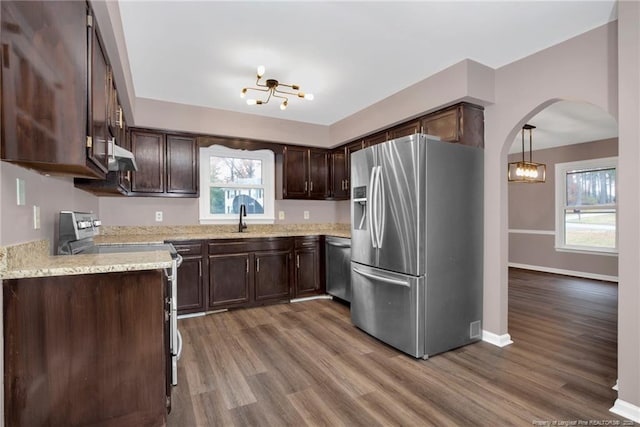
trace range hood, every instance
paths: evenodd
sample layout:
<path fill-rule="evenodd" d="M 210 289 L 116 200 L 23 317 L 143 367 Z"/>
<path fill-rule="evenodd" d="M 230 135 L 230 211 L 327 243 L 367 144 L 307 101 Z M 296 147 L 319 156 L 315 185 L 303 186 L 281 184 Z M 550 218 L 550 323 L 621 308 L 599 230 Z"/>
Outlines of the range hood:
<path fill-rule="evenodd" d="M 108 171 L 130 170 L 137 171 L 138 169 L 133 153 L 115 144 L 113 140 L 111 140 L 108 145 L 109 146 L 108 167 Z"/>

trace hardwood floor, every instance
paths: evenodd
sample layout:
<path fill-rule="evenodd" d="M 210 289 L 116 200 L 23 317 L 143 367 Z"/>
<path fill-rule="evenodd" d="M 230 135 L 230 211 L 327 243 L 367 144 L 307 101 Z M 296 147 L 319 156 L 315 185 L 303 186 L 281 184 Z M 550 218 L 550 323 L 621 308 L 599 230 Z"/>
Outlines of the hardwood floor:
<path fill-rule="evenodd" d="M 332 300 L 319 300 L 240 310 L 181 320 L 179 324 L 184 340 L 184 349 L 179 370 L 179 386 L 174 389 L 173 409 L 168 422 L 169 426 L 255 425 L 259 426 L 308 425 L 383 425 L 428 426 L 471 425 L 496 426 L 557 424 L 617 420 L 623 425 L 630 424 L 608 411 L 617 396 L 611 388 L 616 380 L 617 340 L 617 288 L 616 284 L 511 269 L 509 284 L 509 330 L 515 343 L 502 349 L 481 341 L 425 360 L 417 360 L 402 354 L 360 331 L 351 324 L 348 308 Z"/>

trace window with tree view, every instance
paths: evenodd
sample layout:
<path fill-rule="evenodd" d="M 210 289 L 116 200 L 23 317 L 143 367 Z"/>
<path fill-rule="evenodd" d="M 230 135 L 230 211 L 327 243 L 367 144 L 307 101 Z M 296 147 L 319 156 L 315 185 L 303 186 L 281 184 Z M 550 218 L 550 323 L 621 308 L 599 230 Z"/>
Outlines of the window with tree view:
<path fill-rule="evenodd" d="M 201 211 L 201 221 L 211 220 L 225 223 L 238 220 L 241 204 L 246 206 L 247 219 L 273 220 L 273 178 L 274 168 L 273 153 L 265 149 L 257 152 L 238 150 L 234 150 L 224 147 L 215 146 L 202 149 L 201 156 L 201 185 L 203 196 L 200 201 Z"/>
<path fill-rule="evenodd" d="M 616 188 L 616 158 L 609 158 L 578 162 L 556 164 L 556 176 L 557 194 L 562 196 L 558 208 L 557 247 L 564 249 L 570 249 L 609 252 L 615 252 L 617 248 L 617 211 Z"/>

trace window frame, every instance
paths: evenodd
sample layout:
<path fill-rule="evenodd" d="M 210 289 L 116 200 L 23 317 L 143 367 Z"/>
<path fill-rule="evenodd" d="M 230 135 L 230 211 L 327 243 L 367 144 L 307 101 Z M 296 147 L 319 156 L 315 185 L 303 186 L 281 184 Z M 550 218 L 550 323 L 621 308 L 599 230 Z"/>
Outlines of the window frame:
<path fill-rule="evenodd" d="M 617 186 L 618 158 L 616 157 L 601 158 L 560 163 L 555 164 L 555 218 L 556 222 L 555 237 L 555 250 L 561 252 L 567 252 L 597 254 L 604 255 L 617 256 L 618 252 L 618 236 L 619 230 L 618 223 L 618 190 Z M 573 245 L 569 245 L 565 243 L 565 210 L 569 208 L 566 202 L 566 195 L 567 191 L 566 184 L 567 174 L 572 172 L 605 170 L 603 169 L 615 169 L 616 173 L 616 200 L 614 204 L 598 205 L 593 205 L 589 207 L 595 209 L 610 208 L 615 210 L 616 223 L 615 230 L 615 248 Z"/>
<path fill-rule="evenodd" d="M 248 224 L 273 224 L 275 220 L 275 153 L 270 149 L 253 150 L 234 149 L 219 145 L 213 145 L 200 148 L 200 172 L 199 220 L 200 224 L 237 224 L 239 220 L 238 214 L 213 214 L 209 212 L 210 204 L 210 189 L 212 185 L 209 181 L 210 171 L 210 157 L 227 157 L 249 159 L 262 161 L 262 176 L 264 196 L 264 214 L 249 214 L 242 220 Z M 255 189 L 261 187 L 250 186 Z M 224 188 L 234 187 L 231 185 Z"/>

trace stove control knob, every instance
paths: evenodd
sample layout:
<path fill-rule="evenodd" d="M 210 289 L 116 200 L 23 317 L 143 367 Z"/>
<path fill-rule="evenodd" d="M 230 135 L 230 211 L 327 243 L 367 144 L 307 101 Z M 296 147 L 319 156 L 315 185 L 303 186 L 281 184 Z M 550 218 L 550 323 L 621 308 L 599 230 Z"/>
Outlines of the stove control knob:
<path fill-rule="evenodd" d="M 92 225 L 93 224 L 89 221 L 78 221 L 77 224 L 78 229 L 83 229 L 90 228 Z"/>
<path fill-rule="evenodd" d="M 93 220 L 93 226 L 96 227 L 100 227 L 102 225 L 100 220 Z"/>

